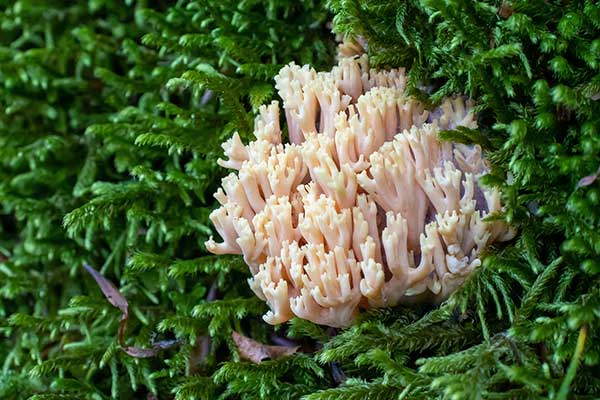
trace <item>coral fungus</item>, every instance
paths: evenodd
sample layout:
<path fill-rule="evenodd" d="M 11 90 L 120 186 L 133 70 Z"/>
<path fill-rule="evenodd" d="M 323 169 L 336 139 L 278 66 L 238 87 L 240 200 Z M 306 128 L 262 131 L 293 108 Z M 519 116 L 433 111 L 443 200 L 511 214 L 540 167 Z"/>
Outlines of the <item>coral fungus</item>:
<path fill-rule="evenodd" d="M 500 221 L 483 221 L 486 215 L 502 210 L 498 190 L 481 187 L 477 180 L 488 171 L 479 147 L 438 141 L 437 134 L 440 129 L 451 129 L 457 126 L 477 127 L 470 103 L 460 98 L 446 99 L 438 109 L 429 111 L 418 101 L 404 95 L 405 75 L 403 70 L 377 71 L 369 68 L 365 55 L 358 57 L 342 57 L 332 71 L 319 73 L 307 66 L 287 65 L 276 78 L 276 86 L 282 99 L 290 142 L 283 144 L 278 102 L 262 107 L 255 123 L 255 140 L 245 146 L 237 134 L 222 145 L 228 160 L 219 160 L 221 166 L 237 170 L 223 179 L 222 188 L 214 195 L 222 206 L 211 214 L 211 220 L 224 242 L 206 241 L 207 250 L 217 254 L 242 254 L 252 273 L 250 287 L 272 309 L 263 317 L 268 323 L 277 324 L 296 316 L 321 324 L 337 327 L 347 326 L 360 308 L 390 306 L 418 295 L 429 293 L 439 300 L 449 296 L 479 264 L 481 251 L 492 242 L 510 239 L 515 234 Z"/>

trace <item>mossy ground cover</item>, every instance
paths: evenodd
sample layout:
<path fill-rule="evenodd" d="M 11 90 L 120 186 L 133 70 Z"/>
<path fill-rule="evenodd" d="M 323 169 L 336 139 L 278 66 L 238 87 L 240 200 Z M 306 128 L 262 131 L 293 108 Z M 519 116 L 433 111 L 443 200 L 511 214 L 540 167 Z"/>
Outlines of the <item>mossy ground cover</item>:
<path fill-rule="evenodd" d="M 326 3 L 315 1 L 57 1 L 0 1 L 0 399 L 204 398 L 413 399 L 588 398 L 600 397 L 600 383 L 597 372 L 600 354 L 600 180 L 595 179 L 600 165 L 600 6 L 594 1 L 337 0 Z M 483 144 L 494 167 L 486 182 L 501 187 L 506 205 L 505 219 L 520 230 L 515 241 L 490 251 L 483 265 L 463 288 L 441 305 L 406 306 L 367 313 L 349 329 L 332 331 L 298 319 L 274 329 L 260 319 L 266 308 L 246 286 L 247 268 L 239 257 L 208 255 L 202 245 L 211 233 L 208 215 L 215 205 L 211 195 L 225 172 L 215 162 L 223 154 L 219 144 L 235 131 L 249 139 L 257 106 L 277 98 L 271 78 L 289 61 L 327 69 L 334 63 L 335 39 L 330 30 L 332 20 L 335 32 L 366 39 L 371 61 L 382 68 L 408 66 L 412 94 L 433 104 L 449 94 L 462 93 L 477 101 L 480 129 L 445 132 L 444 139 Z M 133 357 L 120 349 L 118 330 L 121 312 L 109 303 L 83 265 L 92 266 L 116 285 L 130 306 L 122 344 L 146 349 L 167 342 L 175 344 L 148 358 Z M 234 330 L 265 344 L 291 340 L 301 349 L 292 356 L 256 364 L 241 360 L 231 334 Z"/>

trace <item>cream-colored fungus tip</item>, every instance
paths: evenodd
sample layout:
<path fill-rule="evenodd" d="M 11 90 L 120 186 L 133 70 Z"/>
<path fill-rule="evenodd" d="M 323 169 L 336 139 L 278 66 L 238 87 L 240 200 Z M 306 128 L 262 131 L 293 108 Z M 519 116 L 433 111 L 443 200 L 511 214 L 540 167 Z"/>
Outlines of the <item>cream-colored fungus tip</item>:
<path fill-rule="evenodd" d="M 252 273 L 249 283 L 252 289 L 272 309 L 263 317 L 269 324 L 280 324 L 295 316 L 320 324 L 338 327 L 348 326 L 361 308 L 392 306 L 420 295 L 442 300 L 463 283 L 470 273 L 481 264 L 480 254 L 492 242 L 510 240 L 515 233 L 500 221 L 483 221 L 487 215 L 502 210 L 498 190 L 481 187 L 478 179 L 489 171 L 480 147 L 438 141 L 438 130 L 462 126 L 477 128 L 471 102 L 458 97 L 445 100 L 437 109 L 427 110 L 417 101 L 404 95 L 406 79 L 403 69 L 380 71 L 371 69 L 360 42 L 341 47 L 338 64 L 329 72 L 317 72 L 308 66 L 287 65 L 274 79 L 281 98 L 289 135 L 289 143 L 282 143 L 278 102 L 260 108 L 254 127 L 255 140 L 245 146 L 237 133 L 222 145 L 227 159 L 218 161 L 220 165 L 235 171 L 223 179 L 222 187 L 215 195 L 221 206 L 209 216 L 223 242 L 206 241 L 207 250 L 216 254 L 242 254 Z"/>

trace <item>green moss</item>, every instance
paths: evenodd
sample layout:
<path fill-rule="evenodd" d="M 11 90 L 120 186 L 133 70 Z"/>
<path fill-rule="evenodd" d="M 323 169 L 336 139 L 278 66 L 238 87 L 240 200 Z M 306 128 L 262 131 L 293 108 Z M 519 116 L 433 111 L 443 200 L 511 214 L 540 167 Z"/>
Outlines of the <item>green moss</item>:
<path fill-rule="evenodd" d="M 328 11 L 317 1 L 97 1 L 39 1 L 0 2 L 0 361 L 0 399 L 115 398 L 190 398 L 429 399 L 594 398 L 600 396 L 599 362 L 600 180 L 593 180 L 600 164 L 600 74 L 600 8 L 594 1 L 331 0 Z M 216 164 L 222 141 L 236 131 L 248 139 L 256 106 L 275 98 L 271 79 L 281 66 L 293 60 L 326 69 L 333 63 L 333 37 L 326 26 L 332 18 L 338 32 L 367 39 L 371 61 L 379 66 L 409 66 L 411 92 L 435 103 L 448 94 L 463 93 L 478 101 L 480 131 L 445 131 L 443 139 L 482 143 L 494 167 L 486 182 L 502 188 L 507 212 L 500 216 L 520 229 L 517 240 L 492 252 L 466 285 L 440 306 L 408 306 L 371 311 L 346 331 L 332 332 L 299 319 L 275 329 L 260 320 L 265 307 L 246 287 L 247 268 L 239 257 L 208 256 L 202 244 L 211 233 L 208 215 L 214 204 L 211 196 L 224 172 Z M 178 340 L 177 345 L 143 360 L 126 355 L 116 343 L 120 315 L 81 266 L 91 264 L 118 286 L 130 305 L 126 345 L 147 348 L 162 341 Z M 241 361 L 230 335 L 233 329 L 266 343 L 279 335 L 300 343 L 302 354 L 257 365 Z"/>

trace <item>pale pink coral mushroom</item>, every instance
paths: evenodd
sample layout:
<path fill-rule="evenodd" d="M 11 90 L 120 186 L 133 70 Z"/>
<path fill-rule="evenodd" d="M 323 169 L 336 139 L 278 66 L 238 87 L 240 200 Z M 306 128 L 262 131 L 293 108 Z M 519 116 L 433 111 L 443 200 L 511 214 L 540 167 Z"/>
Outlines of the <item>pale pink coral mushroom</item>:
<path fill-rule="evenodd" d="M 255 140 L 245 146 L 237 133 L 222 146 L 228 159 L 219 161 L 219 165 L 238 171 L 224 178 L 222 187 L 215 196 L 221 205 L 210 217 L 223 242 L 206 241 L 207 249 L 216 254 L 242 254 L 252 273 L 250 287 L 272 309 L 263 318 L 270 324 L 280 324 L 295 316 L 321 324 L 337 327 L 348 326 L 362 307 L 386 307 L 428 292 L 440 301 L 454 291 L 481 262 L 479 255 L 491 242 L 509 240 L 515 233 L 499 221 L 484 221 L 485 216 L 502 210 L 498 190 L 481 187 L 477 179 L 489 171 L 479 147 L 438 141 L 439 129 L 452 129 L 458 126 L 477 127 L 470 103 L 459 97 L 448 99 L 437 109 L 428 112 L 418 101 L 403 95 L 406 81 L 404 70 L 377 71 L 369 68 L 366 56 L 341 57 L 331 72 L 317 72 L 308 66 L 287 65 L 276 78 L 276 86 L 283 101 L 290 143 L 282 143 L 278 102 L 261 107 L 255 123 Z"/>

